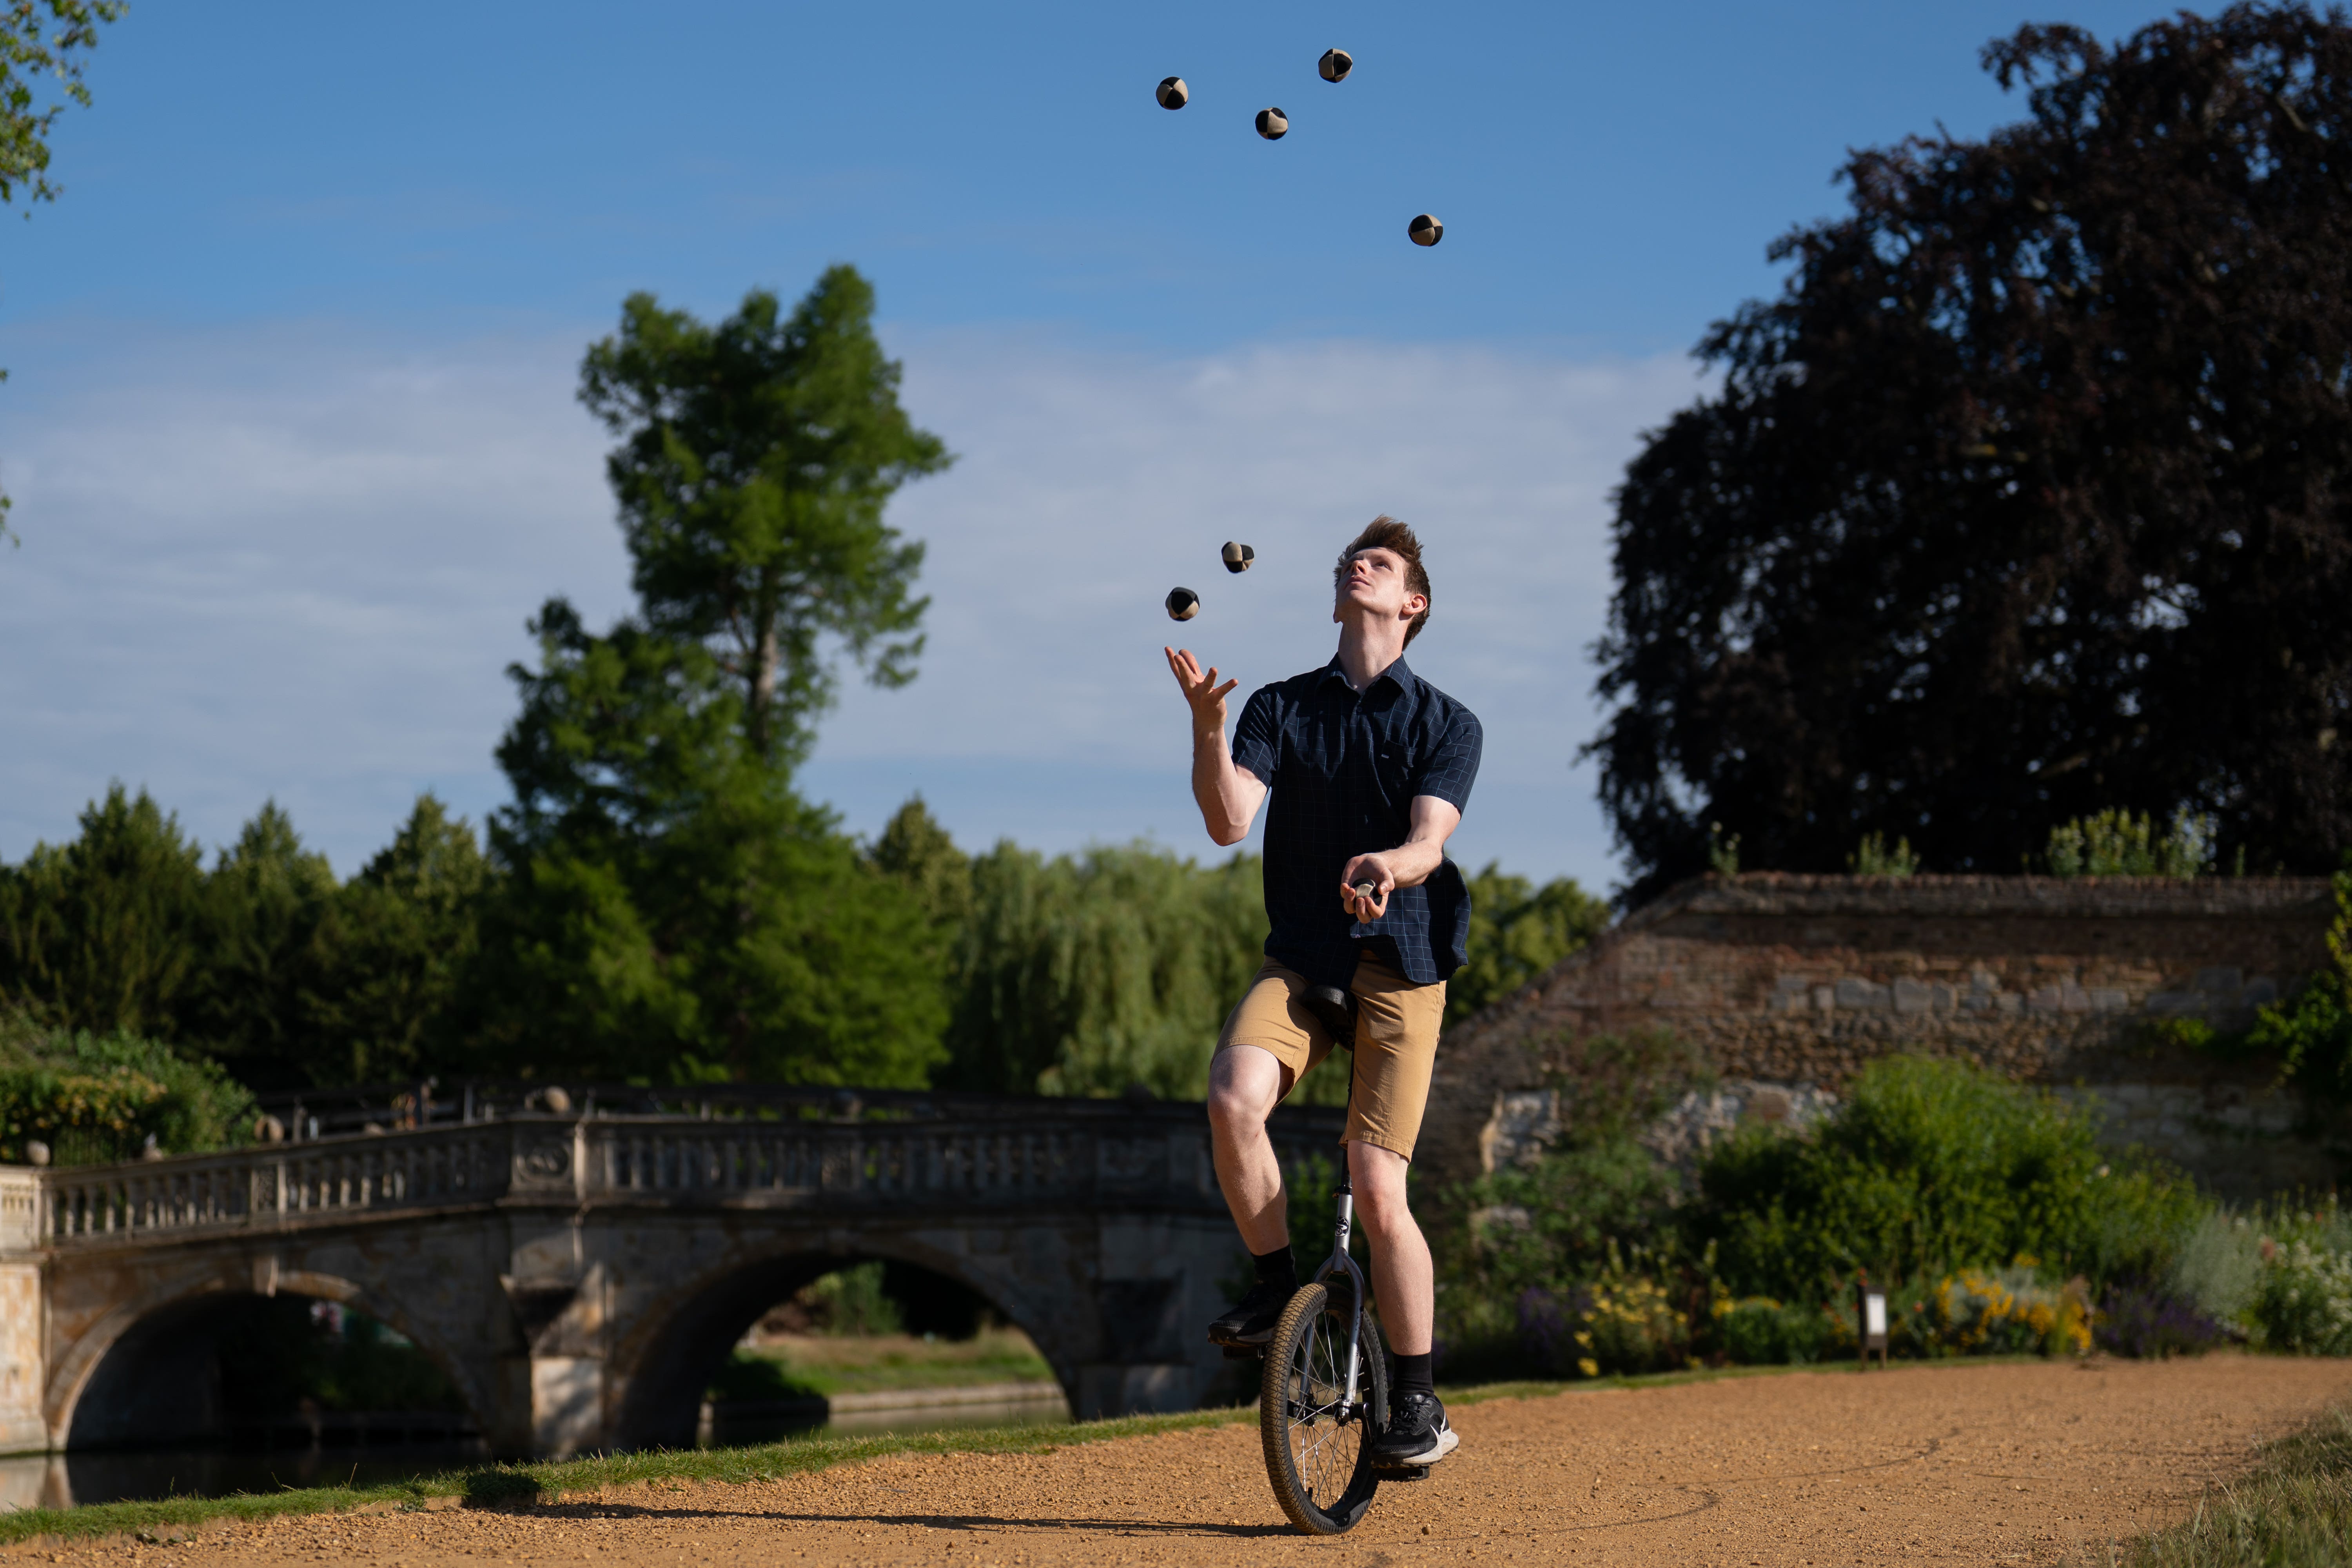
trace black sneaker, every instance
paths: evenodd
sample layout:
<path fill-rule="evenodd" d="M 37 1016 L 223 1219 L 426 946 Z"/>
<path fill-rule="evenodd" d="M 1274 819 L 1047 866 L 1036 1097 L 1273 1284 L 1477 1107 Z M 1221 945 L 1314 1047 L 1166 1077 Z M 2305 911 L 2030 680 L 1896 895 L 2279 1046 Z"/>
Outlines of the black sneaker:
<path fill-rule="evenodd" d="M 1261 1347 L 1269 1342 L 1292 1292 L 1260 1281 L 1243 1299 L 1210 1324 L 1206 1334 L 1211 1342 L 1227 1346 Z"/>
<path fill-rule="evenodd" d="M 1444 1458 L 1458 1446 L 1458 1437 L 1451 1429 L 1442 1403 L 1433 1394 L 1413 1394 L 1403 1396 L 1392 1405 L 1389 1424 L 1371 1447 L 1375 1466 L 1391 1468 L 1431 1466 Z"/>

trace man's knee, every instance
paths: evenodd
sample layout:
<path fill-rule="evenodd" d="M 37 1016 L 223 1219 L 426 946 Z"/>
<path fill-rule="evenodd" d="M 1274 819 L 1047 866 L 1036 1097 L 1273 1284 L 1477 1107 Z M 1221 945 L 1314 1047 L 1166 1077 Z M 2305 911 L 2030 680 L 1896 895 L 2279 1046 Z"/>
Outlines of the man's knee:
<path fill-rule="evenodd" d="M 1355 1204 L 1366 1229 L 1380 1234 L 1414 1224 L 1409 1206 L 1407 1174 L 1410 1163 L 1403 1156 L 1375 1145 L 1351 1142 L 1349 1164 Z"/>
<path fill-rule="evenodd" d="M 1271 1054 L 1258 1047 L 1236 1046 L 1219 1053 L 1213 1062 L 1207 1101 L 1208 1115 L 1218 1131 L 1238 1135 L 1261 1127 L 1281 1098 L 1281 1066 Z"/>

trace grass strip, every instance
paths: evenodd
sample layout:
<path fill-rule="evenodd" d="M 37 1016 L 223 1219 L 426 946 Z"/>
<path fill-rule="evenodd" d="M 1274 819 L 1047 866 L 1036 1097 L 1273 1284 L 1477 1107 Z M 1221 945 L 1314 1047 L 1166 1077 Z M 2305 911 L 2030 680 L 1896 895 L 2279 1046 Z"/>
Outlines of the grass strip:
<path fill-rule="evenodd" d="M 2305 1432 L 2268 1446 L 2253 1471 L 2237 1483 L 2215 1488 L 2201 1500 L 2191 1520 L 2108 1550 L 2100 1563 L 2106 1568 L 2352 1568 L 2352 1408 L 2338 1406 Z"/>
<path fill-rule="evenodd" d="M 1068 1446 L 1255 1421 L 1255 1405 L 1053 1426 L 1028 1425 L 858 1436 L 817 1436 L 751 1447 L 711 1449 L 661 1449 L 545 1462 L 481 1466 L 367 1488 L 288 1489 L 282 1492 L 99 1503 L 65 1510 L 32 1509 L 0 1514 L 0 1545 L 44 1537 L 79 1538 L 121 1533 L 167 1539 L 206 1523 L 363 1509 L 422 1509 L 434 1500 L 453 1498 L 475 1507 L 523 1506 L 606 1488 L 662 1481 L 735 1483 L 773 1479 L 898 1454 L 1040 1453 Z M 1633 1389 L 1790 1373 L 1850 1370 L 1843 1363 L 1825 1365 L 1730 1367 L 1570 1381 L 1518 1381 L 1443 1390 L 1449 1406 L 1614 1389 Z M 1930 1364 L 1985 1364 L 1998 1357 Z"/>
<path fill-rule="evenodd" d="M 1255 1405 L 1057 1426 L 1024 1426 L 852 1437 L 818 1436 L 746 1447 L 703 1450 L 660 1449 L 539 1463 L 488 1465 L 367 1488 L 289 1489 L 278 1493 L 97 1503 L 64 1510 L 32 1509 L 0 1514 L 0 1545 L 46 1537 L 86 1537 L 121 1533 L 167 1539 L 207 1523 L 364 1509 L 424 1509 L 436 1500 L 453 1499 L 475 1507 L 521 1506 L 601 1489 L 658 1481 L 730 1483 L 767 1480 L 898 1454 L 1044 1453 L 1062 1447 L 1255 1420 Z"/>

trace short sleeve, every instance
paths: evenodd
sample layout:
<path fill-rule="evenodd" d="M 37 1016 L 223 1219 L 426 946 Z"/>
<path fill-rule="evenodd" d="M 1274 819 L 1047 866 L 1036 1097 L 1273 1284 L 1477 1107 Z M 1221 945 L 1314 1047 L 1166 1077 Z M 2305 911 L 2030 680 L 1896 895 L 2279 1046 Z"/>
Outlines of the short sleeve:
<path fill-rule="evenodd" d="M 1475 716 L 1465 708 L 1457 708 L 1432 747 L 1409 792 L 1412 796 L 1429 795 L 1443 800 L 1459 811 L 1465 810 L 1480 763 L 1483 746 L 1483 729 Z"/>
<path fill-rule="evenodd" d="M 1276 702 L 1277 688 L 1270 684 L 1255 691 L 1245 705 L 1232 742 L 1232 757 L 1236 765 L 1248 770 L 1263 784 L 1271 785 L 1279 755 L 1279 722 Z"/>

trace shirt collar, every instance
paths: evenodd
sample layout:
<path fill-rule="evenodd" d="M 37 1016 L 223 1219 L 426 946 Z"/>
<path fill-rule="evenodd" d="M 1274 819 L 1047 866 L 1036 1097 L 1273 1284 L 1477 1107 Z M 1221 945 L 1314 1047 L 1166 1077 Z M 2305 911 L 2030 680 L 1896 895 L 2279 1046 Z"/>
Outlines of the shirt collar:
<path fill-rule="evenodd" d="M 1401 654 L 1367 689 L 1366 695 L 1384 682 L 1393 682 L 1401 692 L 1408 690 L 1415 676 Z M 1347 676 L 1336 653 L 1326 668 L 1324 678 L 1327 681 L 1336 679 L 1343 685 L 1347 685 Z"/>

